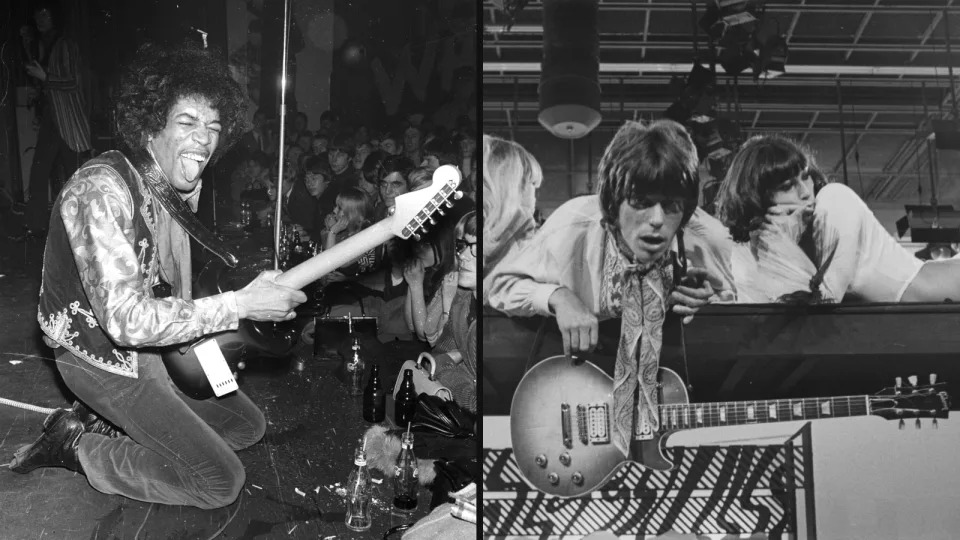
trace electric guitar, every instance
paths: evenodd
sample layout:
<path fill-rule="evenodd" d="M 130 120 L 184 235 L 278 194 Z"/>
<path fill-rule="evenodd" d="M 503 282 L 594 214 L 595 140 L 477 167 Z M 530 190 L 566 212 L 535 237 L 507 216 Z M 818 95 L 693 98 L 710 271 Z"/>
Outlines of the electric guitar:
<path fill-rule="evenodd" d="M 433 221 L 433 213 L 443 213 L 442 206 L 452 206 L 451 198 L 460 199 L 461 193 L 456 190 L 461 180 L 460 170 L 451 165 L 445 165 L 434 171 L 431 186 L 396 197 L 393 213 L 385 219 L 364 229 L 342 242 L 282 273 L 276 278 L 276 282 L 289 288 L 300 289 L 353 260 L 395 236 L 405 239 L 418 236 L 418 231 Z M 170 377 L 180 390 L 194 399 L 206 399 L 213 396 L 214 392 L 201 366 L 195 348 L 210 340 L 215 341 L 228 363 L 235 366 L 248 348 L 278 356 L 290 351 L 296 340 L 289 324 L 241 320 L 238 330 L 214 334 L 187 344 L 168 347 L 160 352 Z M 222 266 L 215 271 L 206 272 L 206 281 L 213 281 L 198 288 L 197 298 L 221 292 L 227 282 Z"/>
<path fill-rule="evenodd" d="M 510 418 L 513 453 L 523 477 L 536 489 L 560 497 L 577 497 L 595 490 L 608 481 L 623 464 L 633 462 L 658 470 L 671 470 L 675 465 L 666 451 L 665 442 L 672 432 L 696 428 L 873 415 L 888 419 L 925 418 L 948 418 L 949 400 L 944 383 L 936 383 L 933 375 L 930 385 L 917 386 L 912 376 L 911 385 L 888 388 L 875 395 L 690 404 L 685 385 L 677 373 L 664 367 L 659 369 L 659 431 L 651 433 L 647 440 L 633 440 L 627 457 L 613 444 L 613 379 L 594 364 L 556 355 L 535 365 L 521 380 L 512 401 Z"/>

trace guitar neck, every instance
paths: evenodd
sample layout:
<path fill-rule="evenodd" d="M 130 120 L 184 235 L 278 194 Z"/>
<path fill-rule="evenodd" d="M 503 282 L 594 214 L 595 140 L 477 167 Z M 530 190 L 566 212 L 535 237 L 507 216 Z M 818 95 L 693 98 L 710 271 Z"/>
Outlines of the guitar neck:
<path fill-rule="evenodd" d="M 388 223 L 392 218 L 386 218 L 358 232 L 344 241 L 337 244 L 281 274 L 275 281 L 280 284 L 290 288 L 301 289 L 321 277 L 351 262 L 368 251 L 386 242 L 394 236 Z"/>
<path fill-rule="evenodd" d="M 677 430 L 710 427 L 820 419 L 864 416 L 873 414 L 870 407 L 871 395 L 752 401 L 736 402 L 690 403 L 660 406 L 661 430 Z"/>

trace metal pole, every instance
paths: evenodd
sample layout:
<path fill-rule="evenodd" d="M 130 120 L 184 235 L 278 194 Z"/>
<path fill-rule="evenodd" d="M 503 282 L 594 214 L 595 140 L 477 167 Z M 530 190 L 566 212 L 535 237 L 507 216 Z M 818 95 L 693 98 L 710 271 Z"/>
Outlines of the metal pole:
<path fill-rule="evenodd" d="M 841 86 L 841 82 L 838 78 L 836 82 L 837 97 L 839 113 L 840 125 L 841 149 L 844 185 L 849 185 L 846 155 L 847 157 L 845 138 L 845 130 L 842 95 Z"/>
<path fill-rule="evenodd" d="M 278 148 L 279 160 L 275 214 L 274 219 L 274 269 L 279 271 L 280 267 L 279 253 L 280 249 L 280 237 L 282 216 L 284 160 L 286 101 L 287 77 L 288 42 L 289 22 L 289 8 L 290 0 L 284 0 L 284 19 L 282 57 L 281 84 L 280 127 L 279 150 Z"/>
<path fill-rule="evenodd" d="M 948 11 L 944 8 L 944 15 L 943 19 L 945 32 L 945 37 L 947 57 L 947 63 L 950 89 L 951 91 L 953 116 L 955 120 L 958 118 L 957 105 L 957 100 L 954 77 L 953 70 L 951 50 L 951 41 L 950 36 Z"/>

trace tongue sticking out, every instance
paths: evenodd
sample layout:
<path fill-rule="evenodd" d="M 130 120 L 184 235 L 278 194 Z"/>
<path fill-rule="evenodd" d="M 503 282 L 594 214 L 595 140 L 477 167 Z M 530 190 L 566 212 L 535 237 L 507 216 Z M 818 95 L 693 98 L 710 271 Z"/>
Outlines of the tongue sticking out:
<path fill-rule="evenodd" d="M 197 178 L 200 172 L 200 163 L 192 159 L 181 156 L 180 159 L 184 179 L 190 182 L 194 182 Z"/>

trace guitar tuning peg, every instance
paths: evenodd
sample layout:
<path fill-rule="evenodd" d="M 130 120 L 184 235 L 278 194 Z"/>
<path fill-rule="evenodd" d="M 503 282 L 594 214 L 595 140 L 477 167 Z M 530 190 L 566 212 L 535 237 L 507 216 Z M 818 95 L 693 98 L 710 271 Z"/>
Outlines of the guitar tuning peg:
<path fill-rule="evenodd" d="M 912 375 L 908 377 L 908 380 L 911 386 L 917 386 L 918 381 L 918 377 L 916 375 Z"/>
<path fill-rule="evenodd" d="M 937 380 L 937 375 L 936 373 L 933 373 L 929 374 L 929 384 L 931 385 L 935 385 Z"/>
<path fill-rule="evenodd" d="M 437 208 L 436 212 L 437 211 L 440 215 L 445 215 L 445 213 L 442 208 Z"/>
<path fill-rule="evenodd" d="M 429 222 L 431 225 L 435 225 L 436 224 L 436 220 L 431 216 L 430 218 L 429 216 Z"/>
<path fill-rule="evenodd" d="M 453 195 L 453 198 L 457 200 L 461 199 L 463 196 L 463 192 L 459 191 L 455 191 Z"/>
<path fill-rule="evenodd" d="M 451 201 L 447 200 L 446 202 L 445 200 L 445 205 L 447 208 L 451 208 L 453 207 L 453 203 Z"/>
<path fill-rule="evenodd" d="M 904 419 L 901 418 L 899 421 L 898 429 L 903 430 L 905 427 L 905 423 Z"/>
<path fill-rule="evenodd" d="M 932 421 L 932 426 L 935 430 L 939 429 L 938 419 L 935 416 Z"/>
<path fill-rule="evenodd" d="M 413 233 L 412 236 L 416 241 L 420 241 L 421 239 L 421 238 L 420 234 L 416 233 Z"/>
<path fill-rule="evenodd" d="M 915 422 L 915 428 L 917 429 L 921 429 L 921 422 L 920 418 L 917 418 Z"/>

